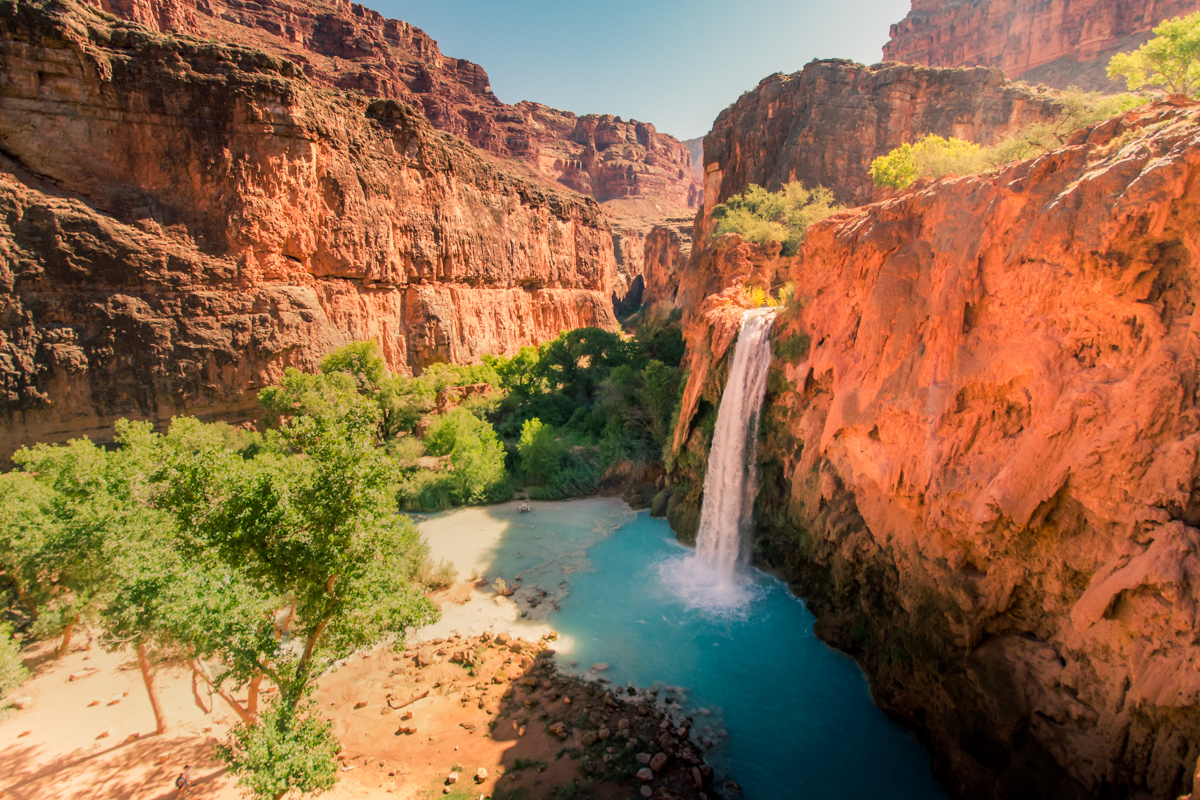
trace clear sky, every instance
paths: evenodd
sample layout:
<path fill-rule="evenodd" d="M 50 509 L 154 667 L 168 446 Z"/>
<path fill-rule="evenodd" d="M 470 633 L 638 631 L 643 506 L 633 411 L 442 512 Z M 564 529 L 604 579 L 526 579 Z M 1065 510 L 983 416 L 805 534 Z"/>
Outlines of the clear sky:
<path fill-rule="evenodd" d="M 609 113 L 655 124 L 658 129 L 684 140 L 704 135 L 719 112 L 770 73 L 797 71 L 814 58 L 843 57 L 869 64 L 880 62 L 889 27 L 909 11 L 909 0 L 505 0 L 365 0 L 367 6 L 420 27 L 437 40 L 444 54 L 477 62 L 488 71 L 495 94 L 506 103 L 530 100 L 577 113 Z"/>

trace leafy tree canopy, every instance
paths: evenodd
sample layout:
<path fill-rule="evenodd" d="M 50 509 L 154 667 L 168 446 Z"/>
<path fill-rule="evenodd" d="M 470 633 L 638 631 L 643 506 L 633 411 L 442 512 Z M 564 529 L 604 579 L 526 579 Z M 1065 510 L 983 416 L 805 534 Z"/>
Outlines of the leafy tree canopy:
<path fill-rule="evenodd" d="M 1129 89 L 1133 90 L 1146 85 L 1164 87 L 1170 94 L 1195 97 L 1200 85 L 1200 11 L 1193 14 L 1164 21 L 1154 29 L 1155 36 L 1134 52 L 1115 54 L 1106 69 L 1110 79 L 1124 78 Z"/>

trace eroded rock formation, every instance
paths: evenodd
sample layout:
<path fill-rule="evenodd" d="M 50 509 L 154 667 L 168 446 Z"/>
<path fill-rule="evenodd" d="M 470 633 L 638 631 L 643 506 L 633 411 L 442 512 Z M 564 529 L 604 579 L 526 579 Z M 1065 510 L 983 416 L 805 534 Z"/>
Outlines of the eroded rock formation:
<path fill-rule="evenodd" d="M 362 92 L 371 97 L 400 100 L 422 111 L 435 127 L 459 136 L 482 150 L 519 163 L 533 176 L 605 200 L 642 196 L 687 209 L 699 204 L 700 182 L 694 174 L 687 146 L 672 137 L 658 132 L 652 124 L 597 114 L 579 116 L 532 102 L 505 105 L 493 95 L 485 68 L 466 60 L 443 55 L 434 39 L 420 29 L 347 0 L 84 0 L 106 12 L 165 33 L 185 34 L 222 42 L 238 42 L 289 60 L 314 85 Z"/>
<path fill-rule="evenodd" d="M 0 410 L 0 450 L 85 433 L 104 435 L 119 415 L 161 420 L 179 412 L 235 418 L 253 407 L 255 389 L 277 380 L 286 366 L 310 367 L 333 346 L 358 338 L 378 339 L 391 368 L 408 373 L 434 361 L 470 362 L 486 352 L 507 352 L 582 325 L 615 326 L 610 300 L 615 272 L 611 231 L 594 200 L 555 192 L 510 175 L 400 102 L 320 89 L 299 77 L 297 65 L 253 48 L 156 33 L 69 2 L 0 2 L 0 133 L 5 159 L 0 166 Z"/>
<path fill-rule="evenodd" d="M 785 268 L 799 298 L 778 319 L 760 451 L 765 477 L 757 505 L 757 559 L 784 571 L 819 617 L 818 632 L 864 664 L 879 704 L 914 724 L 931 741 L 937 771 L 957 798 L 1173 798 L 1189 792 L 1200 744 L 1200 651 L 1195 629 L 1200 606 L 1200 354 L 1196 303 L 1200 274 L 1200 109 L 1158 105 L 1079 133 L 1067 146 L 993 175 L 941 180 L 816 224 L 796 257 L 781 258 L 729 235 L 692 260 L 683 288 L 700 298 L 687 304 L 689 382 L 676 443 L 676 471 L 692 468 L 702 406 L 719 398 L 722 360 L 745 302 L 740 284 L 776 281 L 774 270 Z M 688 522 L 687 503 L 672 498 L 674 517 Z"/>
<path fill-rule="evenodd" d="M 679 285 L 683 272 L 691 257 L 694 220 L 690 218 L 667 219 L 652 229 L 645 238 L 644 249 L 644 270 L 645 292 L 643 300 L 648 304 L 664 304 L 674 308 L 678 308 L 677 297 Z"/>
<path fill-rule="evenodd" d="M 1051 98 L 1008 83 L 1000 71 L 991 69 L 949 70 L 891 64 L 869 67 L 843 60 L 811 61 L 799 74 L 770 76 L 719 115 L 704 142 L 705 173 L 703 219 L 710 219 L 712 208 L 755 182 L 773 191 L 791 180 L 830 187 L 842 203 L 856 205 L 871 201 L 873 188 L 868 172 L 871 160 L 928 132 L 990 144 L 1028 124 L 1055 118 L 1060 106 Z"/>
<path fill-rule="evenodd" d="M 989 66 L 1002 69 L 1011 78 L 1044 83 L 1064 89 L 1074 85 L 1087 90 L 1125 91 L 1123 82 L 1111 82 L 1104 73 L 1113 53 L 1135 49 L 1150 37 L 1152 28 L 1160 21 L 1200 10 L 1198 0 L 1097 0 L 1093 2 L 1071 2 L 1067 0 L 976 0 L 972 2 L 951 2 L 947 0 L 913 0 L 910 12 L 903 21 L 891 26 L 889 42 L 883 47 L 884 59 L 941 67 Z"/>

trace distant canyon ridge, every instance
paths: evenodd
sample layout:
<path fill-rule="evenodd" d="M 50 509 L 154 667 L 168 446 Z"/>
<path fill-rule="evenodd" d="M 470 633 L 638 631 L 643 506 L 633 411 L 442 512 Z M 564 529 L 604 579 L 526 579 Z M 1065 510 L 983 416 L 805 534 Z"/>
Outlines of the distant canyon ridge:
<path fill-rule="evenodd" d="M 940 67 L 988 66 L 1002 69 L 1009 78 L 1066 89 L 1073 86 L 1089 91 L 1124 92 L 1124 81 L 1110 81 L 1104 72 L 1108 61 L 1115 53 L 1135 49 L 1150 38 L 1152 29 L 1163 20 L 1200 11 L 1198 0 L 1102 0 L 1083 2 L 1069 0 L 913 0 L 909 14 L 890 29 L 890 40 L 882 49 L 886 60 Z"/>

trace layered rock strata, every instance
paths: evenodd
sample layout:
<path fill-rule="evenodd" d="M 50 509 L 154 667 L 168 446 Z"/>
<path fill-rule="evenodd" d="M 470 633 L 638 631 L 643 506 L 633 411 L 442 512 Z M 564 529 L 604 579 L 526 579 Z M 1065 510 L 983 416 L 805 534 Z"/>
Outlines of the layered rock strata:
<path fill-rule="evenodd" d="M 678 288 L 683 272 L 691 257 L 694 220 L 690 218 L 676 218 L 666 220 L 652 228 L 645 238 L 643 262 L 644 293 L 643 302 L 649 305 L 663 304 L 678 309 Z"/>
<path fill-rule="evenodd" d="M 868 171 L 872 160 L 928 132 L 990 144 L 1027 125 L 1052 119 L 1061 111 L 1058 102 L 1046 95 L 1010 84 L 999 70 L 981 68 L 965 70 L 939 69 L 892 64 L 869 67 L 843 60 L 811 61 L 799 74 L 770 76 L 719 115 L 704 142 L 705 173 L 703 219 L 710 219 L 712 208 L 755 183 L 773 191 L 792 180 L 829 187 L 843 204 L 858 205 L 872 200 L 873 188 Z"/>
<path fill-rule="evenodd" d="M 552 192 L 500 170 L 461 140 L 433 129 L 423 116 L 402 103 L 315 88 L 293 63 L 251 48 L 155 33 L 69 2 L 0 2 L 0 207 L 0 452 L 23 444 L 87 433 L 103 435 L 119 415 L 161 420 L 180 413 L 236 417 L 252 408 L 254 390 L 277 380 L 286 366 L 309 368 L 330 348 L 353 339 L 376 338 L 393 370 L 411 373 L 434 361 L 470 362 L 485 353 L 504 353 L 579 326 L 615 327 L 610 298 L 615 274 L 611 231 L 594 200 Z"/>
<path fill-rule="evenodd" d="M 1150 37 L 1152 28 L 1164 20 L 1200 10 L 1198 0 L 1160 0 L 1148 3 L 1141 0 L 1098 0 L 1084 3 L 1067 0 L 977 0 L 973 2 L 949 2 L 945 0 L 913 0 L 911 10 L 904 20 L 890 27 L 890 41 L 883 47 L 884 59 L 941 67 L 989 66 L 1002 69 L 1010 78 L 1046 83 L 1064 89 L 1074 85 L 1088 90 L 1125 91 L 1123 82 L 1111 82 L 1104 73 L 1113 53 L 1135 49 Z"/>
<path fill-rule="evenodd" d="M 660 132 L 651 124 L 598 113 L 580 116 L 529 101 L 510 106 L 495 98 L 485 68 L 469 61 L 443 55 L 434 39 L 420 29 L 347 0 L 85 0 L 102 11 L 164 33 L 183 34 L 252 46 L 290 61 L 313 85 L 363 93 L 371 97 L 400 100 L 422 111 L 437 129 L 447 131 L 496 156 L 520 163 L 533 176 L 603 200 L 643 196 L 684 208 L 696 207 L 701 189 L 686 145 Z"/>
<path fill-rule="evenodd" d="M 720 398 L 721 364 L 745 301 L 740 284 L 773 281 L 772 271 L 784 267 L 798 297 L 778 317 L 760 445 L 763 481 L 757 507 L 756 559 L 785 573 L 818 616 L 818 634 L 856 655 L 867 671 L 878 703 L 917 727 L 932 745 L 936 771 L 956 798 L 1171 798 L 1189 792 L 1200 747 L 1200 649 L 1195 626 L 1200 607 L 1200 353 L 1196 304 L 1200 275 L 1200 109 L 1153 106 L 1079 133 L 1066 147 L 992 175 L 943 180 L 817 223 L 796 257 L 783 259 L 729 236 L 693 260 L 683 287 L 701 298 L 686 314 L 689 380 L 676 440 L 676 476 L 695 462 L 702 407 Z M 673 498 L 675 518 L 688 522 L 688 505 Z"/>

